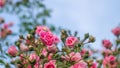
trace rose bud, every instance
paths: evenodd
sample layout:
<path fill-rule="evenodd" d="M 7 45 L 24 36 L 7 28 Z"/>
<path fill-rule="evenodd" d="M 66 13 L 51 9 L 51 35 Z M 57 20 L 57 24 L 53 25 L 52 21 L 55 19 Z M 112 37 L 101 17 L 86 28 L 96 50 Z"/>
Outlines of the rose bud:
<path fill-rule="evenodd" d="M 112 29 L 112 33 L 116 36 L 119 36 L 120 34 L 120 27 L 115 27 L 117 28 Z"/>
<path fill-rule="evenodd" d="M 8 49 L 8 54 L 12 56 L 16 56 L 18 52 L 18 51 L 15 46 L 10 46 Z"/>
<path fill-rule="evenodd" d="M 24 51 L 28 51 L 29 49 L 29 47 L 23 44 L 21 44 L 20 47 L 21 50 Z"/>
<path fill-rule="evenodd" d="M 29 57 L 29 59 L 32 63 L 33 62 L 36 60 L 37 56 L 35 53 L 31 53 Z"/>
<path fill-rule="evenodd" d="M 112 46 L 112 42 L 111 44 L 110 40 L 108 40 L 104 39 L 102 42 L 103 46 L 106 48 L 111 48 Z"/>

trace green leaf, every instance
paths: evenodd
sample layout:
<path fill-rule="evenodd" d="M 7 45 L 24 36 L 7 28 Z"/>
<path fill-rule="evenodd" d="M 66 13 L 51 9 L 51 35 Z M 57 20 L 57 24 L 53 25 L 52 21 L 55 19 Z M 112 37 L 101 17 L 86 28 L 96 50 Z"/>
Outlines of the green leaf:
<path fill-rule="evenodd" d="M 5 66 L 5 62 L 1 59 L 0 60 L 0 64 L 4 64 Z"/>

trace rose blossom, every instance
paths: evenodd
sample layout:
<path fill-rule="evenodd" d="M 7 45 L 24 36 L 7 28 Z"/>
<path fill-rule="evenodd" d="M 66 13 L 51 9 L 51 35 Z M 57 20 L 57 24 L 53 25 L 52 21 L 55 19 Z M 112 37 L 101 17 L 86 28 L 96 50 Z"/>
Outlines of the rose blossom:
<path fill-rule="evenodd" d="M 55 53 L 57 50 L 57 46 L 55 45 L 51 45 L 53 46 L 48 46 L 47 49 L 49 52 Z"/>
<path fill-rule="evenodd" d="M 36 60 L 37 56 L 35 53 L 31 53 L 29 57 L 29 59 L 32 63 L 33 62 Z"/>
<path fill-rule="evenodd" d="M 67 38 L 65 42 L 65 45 L 69 47 L 75 47 L 73 46 L 77 43 L 78 39 L 76 37 L 71 36 L 67 37 Z"/>
<path fill-rule="evenodd" d="M 62 58 L 68 61 L 75 61 L 76 62 L 81 60 L 81 56 L 80 53 L 76 52 L 78 53 L 72 52 L 68 55 L 62 56 Z"/>
<path fill-rule="evenodd" d="M 87 64 L 83 61 L 81 61 L 71 66 L 70 68 L 87 68 Z"/>
<path fill-rule="evenodd" d="M 10 46 L 8 49 L 8 54 L 10 54 L 12 56 L 16 56 L 18 52 L 18 51 L 15 46 Z"/>
<path fill-rule="evenodd" d="M 110 66 L 108 67 L 115 66 L 116 66 L 116 57 L 112 55 L 108 56 L 107 56 L 103 59 L 103 63 L 102 63 L 104 67 L 105 68 L 106 68 L 106 65 Z"/>
<path fill-rule="evenodd" d="M 34 68 L 42 68 L 42 64 L 41 66 L 38 62 L 36 64 L 35 62 Z"/>
<path fill-rule="evenodd" d="M 116 36 L 119 36 L 120 34 L 120 27 L 115 27 L 117 28 L 112 29 L 112 33 Z"/>
<path fill-rule="evenodd" d="M 43 48 L 42 53 L 42 55 L 46 57 L 48 53 L 46 49 L 47 48 Z"/>
<path fill-rule="evenodd" d="M 39 33 L 40 38 L 42 41 L 46 46 L 50 46 L 55 43 L 54 39 L 54 35 L 50 32 L 42 31 Z"/>
<path fill-rule="evenodd" d="M 7 0 L 0 0 L 0 7 L 3 7 L 6 1 Z"/>
<path fill-rule="evenodd" d="M 97 68 L 97 64 L 98 65 L 95 61 L 90 68 Z"/>
<path fill-rule="evenodd" d="M 110 41 L 111 40 L 107 40 L 105 38 L 102 42 L 103 46 L 106 48 L 111 48 L 112 44 Z"/>
<path fill-rule="evenodd" d="M 89 57 L 90 56 L 92 55 L 92 51 L 90 50 L 82 49 L 80 53 L 82 55 L 80 56 L 85 56 L 85 55 L 87 52 Z"/>
<path fill-rule="evenodd" d="M 28 51 L 29 50 L 28 46 L 27 46 L 23 44 L 21 44 L 20 47 L 21 50 L 24 51 Z"/>
<path fill-rule="evenodd" d="M 53 60 L 50 60 L 50 61 L 44 64 L 44 68 L 56 68 L 56 64 L 54 63 L 57 61 Z"/>
<path fill-rule="evenodd" d="M 36 34 L 38 34 L 42 31 L 50 31 L 50 29 L 48 27 L 44 26 L 37 26 L 36 30 Z"/>

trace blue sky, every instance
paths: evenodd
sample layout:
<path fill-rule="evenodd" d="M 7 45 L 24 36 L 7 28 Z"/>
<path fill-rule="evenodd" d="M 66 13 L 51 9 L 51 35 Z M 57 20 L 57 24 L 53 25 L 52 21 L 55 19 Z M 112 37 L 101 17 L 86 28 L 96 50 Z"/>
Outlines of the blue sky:
<path fill-rule="evenodd" d="M 45 0 L 44 2 L 48 8 L 52 9 L 52 11 L 51 18 L 48 19 L 48 23 L 49 22 L 57 26 L 60 26 L 64 28 L 71 29 L 73 31 L 77 30 L 78 31 L 80 36 L 83 36 L 83 34 L 88 32 L 94 36 L 95 36 L 97 41 L 93 44 L 94 48 L 96 46 L 98 49 L 101 45 L 101 40 L 104 39 L 110 39 L 112 42 L 115 38 L 111 32 L 111 29 L 117 26 L 118 26 L 118 25 L 120 21 L 120 6 L 119 8 L 120 4 L 119 5 L 120 1 L 120 0 Z M 0 15 L 6 18 L 6 22 L 13 21 L 16 23 L 19 23 L 19 20 L 15 17 L 5 13 L 1 14 Z M 15 30 L 13 31 L 18 31 L 16 30 Z"/>
<path fill-rule="evenodd" d="M 62 26 L 62 27 L 70 29 L 74 31 L 75 30 L 79 31 L 79 35 L 82 36 L 83 36 L 84 33 L 88 32 L 96 37 L 97 42 L 92 45 L 96 46 L 98 49 L 100 45 L 101 47 L 101 40 L 104 39 L 110 39 L 112 42 L 115 38 L 111 32 L 111 29 L 119 25 L 120 19 L 120 6 L 119 8 L 120 4 L 119 5 L 120 1 L 120 0 L 45 0 L 45 2 L 44 2 L 47 6 L 47 7 L 52 9 L 53 10 L 52 15 L 53 16 L 49 19 L 49 23 L 50 22 L 56 25 L 57 26 Z"/>

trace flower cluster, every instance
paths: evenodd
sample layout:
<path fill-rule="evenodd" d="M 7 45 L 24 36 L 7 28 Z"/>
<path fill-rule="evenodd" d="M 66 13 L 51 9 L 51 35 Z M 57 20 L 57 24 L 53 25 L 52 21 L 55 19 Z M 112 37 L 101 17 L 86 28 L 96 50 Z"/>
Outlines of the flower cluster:
<path fill-rule="evenodd" d="M 120 51 L 120 46 L 119 48 L 120 41 L 119 37 L 120 33 L 120 27 L 117 27 L 113 29 L 112 30 L 113 35 L 117 36 L 116 37 L 115 46 L 110 40 L 106 39 L 102 40 L 102 44 L 104 48 L 104 49 L 101 54 L 103 57 L 103 59 L 99 59 L 96 57 L 92 57 L 96 52 L 93 50 L 89 48 L 85 48 L 86 44 L 92 43 L 96 40 L 95 39 L 92 35 L 88 35 L 90 34 L 88 33 L 85 34 L 83 39 L 82 39 L 79 37 L 77 37 L 77 33 L 76 32 L 72 35 L 70 31 L 62 30 L 61 31 L 61 37 L 59 38 L 54 34 L 50 30 L 48 27 L 44 26 L 37 26 L 32 32 L 25 37 L 24 38 L 21 34 L 19 37 L 19 40 L 15 42 L 16 46 L 10 46 L 8 50 L 8 54 L 13 57 L 13 60 L 10 62 L 17 65 L 18 68 L 24 67 L 22 68 L 103 68 L 119 68 L 120 66 L 120 59 L 119 55 Z"/>
<path fill-rule="evenodd" d="M 12 22 L 6 23 L 4 23 L 4 19 L 2 18 L 0 18 L 0 38 L 4 38 L 12 33 L 12 31 L 8 28 L 14 25 L 13 24 Z"/>

